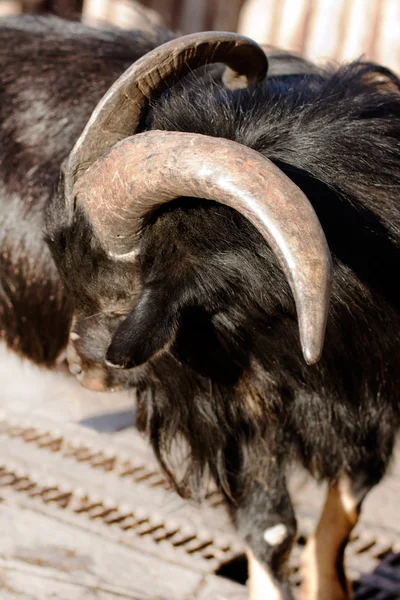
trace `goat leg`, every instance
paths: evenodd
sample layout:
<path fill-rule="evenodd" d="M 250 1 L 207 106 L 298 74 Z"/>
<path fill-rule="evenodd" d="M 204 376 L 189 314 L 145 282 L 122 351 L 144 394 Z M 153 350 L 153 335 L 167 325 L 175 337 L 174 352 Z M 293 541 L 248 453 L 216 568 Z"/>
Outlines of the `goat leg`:
<path fill-rule="evenodd" d="M 249 565 L 249 578 L 250 600 L 293 600 L 288 580 L 288 559 L 296 534 L 296 520 L 291 501 L 286 486 L 285 478 L 275 462 L 271 467 L 268 479 L 267 486 L 255 481 L 248 495 L 238 502 L 235 519 L 239 532 L 247 544 L 247 553 Z"/>
<path fill-rule="evenodd" d="M 339 479 L 328 487 L 325 503 L 315 533 L 308 541 L 302 557 L 303 584 L 300 596 L 301 600 L 349 600 L 351 596 L 351 583 L 346 576 L 344 562 L 344 553 L 351 532 L 358 521 L 362 502 L 371 486 L 358 485 L 343 474 Z"/>

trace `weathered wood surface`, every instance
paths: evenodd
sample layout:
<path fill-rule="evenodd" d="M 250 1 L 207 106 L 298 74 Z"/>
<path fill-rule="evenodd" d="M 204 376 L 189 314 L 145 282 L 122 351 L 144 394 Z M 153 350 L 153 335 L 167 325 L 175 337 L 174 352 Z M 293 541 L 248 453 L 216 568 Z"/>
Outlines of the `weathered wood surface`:
<path fill-rule="evenodd" d="M 117 395 L 89 393 L 79 387 L 74 379 L 63 373 L 48 373 L 21 362 L 0 348 L 0 529 L 0 599 L 67 600 L 125 598 L 136 600 L 241 600 L 247 597 L 245 587 L 214 576 L 217 567 L 243 551 L 218 494 L 211 494 L 201 508 L 182 500 L 169 490 L 147 444 L 133 428 L 109 433 L 115 428 L 119 430 L 125 419 L 130 426 L 133 419 L 133 398 L 128 394 Z M 349 546 L 348 561 L 353 579 L 374 568 L 382 554 L 389 550 L 400 551 L 400 525 L 398 514 L 398 499 L 400 495 L 399 467 L 397 462 L 390 477 L 370 495 L 358 529 Z M 305 537 L 311 533 L 324 493 L 308 482 L 302 486 L 298 475 L 293 481 L 294 496 L 299 517 L 300 533 Z M 297 545 L 292 556 L 293 578 L 296 582 L 301 547 Z M 102 434 L 77 424 L 76 420 L 101 430 Z M 75 405 L 74 397 L 79 398 L 79 411 Z"/>
<path fill-rule="evenodd" d="M 199 0 L 141 0 L 139 4 L 136 0 L 84 0 L 83 7 L 83 21 L 96 25 L 108 23 L 119 27 L 149 29 L 152 23 L 165 24 L 172 29 L 185 33 L 204 30 L 219 30 L 238 31 L 262 43 L 272 44 L 299 52 L 312 59 L 321 60 L 331 59 L 338 61 L 354 59 L 362 55 L 400 72 L 400 0 Z M 0 0 L 0 15 L 22 12 L 52 12 L 61 16 L 78 18 L 82 0 Z"/>
<path fill-rule="evenodd" d="M 138 2 L 131 0 L 114 0 L 111 2 L 108 0 L 85 0 L 82 9 L 82 21 L 89 25 L 103 27 L 110 23 L 124 29 L 138 29 L 150 33 L 154 26 L 158 26 L 165 27 L 167 23 L 162 14 L 155 10 L 146 7 Z"/>
<path fill-rule="evenodd" d="M 0 597 L 19 598 L 29 589 L 27 598 L 44 599 L 119 598 L 173 600 L 193 600 L 206 589 L 214 589 L 220 599 L 245 599 L 245 591 L 243 587 L 213 576 L 212 571 L 221 559 L 230 559 L 235 542 L 232 530 L 225 534 L 217 512 L 207 507 L 202 515 L 188 504 L 158 485 L 154 475 L 148 484 L 132 481 L 131 477 L 122 474 L 115 462 L 115 454 L 121 460 L 121 451 L 108 445 L 101 457 L 102 445 L 95 448 L 93 441 L 96 437 L 71 427 L 53 432 L 55 441 L 63 436 L 65 452 L 58 450 L 48 436 L 49 424 L 40 420 L 40 429 L 35 430 L 25 421 L 22 427 L 32 441 L 27 443 L 18 434 L 18 419 L 10 418 L 13 430 L 10 434 L 0 433 L 0 440 Z M 144 465 L 140 449 L 135 447 L 135 455 L 130 465 Z M 212 557 L 207 560 L 201 554 L 202 543 L 212 540 L 208 552 Z M 147 462 L 148 472 L 144 474 L 147 482 L 151 466 Z M 137 477 L 143 477 L 143 469 Z M 120 468 L 127 469 L 125 462 Z M 94 457 L 86 460 L 85 455 Z"/>
<path fill-rule="evenodd" d="M 157 559 L 152 556 L 90 533 L 57 520 L 53 520 L 47 515 L 42 515 L 36 510 L 8 502 L 0 508 L 0 525 L 2 533 L 0 539 L 0 598 L 4 598 L 4 591 L 10 594 L 10 598 L 18 598 L 29 590 L 27 597 L 42 600 L 49 598 L 72 600 L 83 598 L 116 598 L 185 600 L 200 585 L 201 575 L 192 571 Z"/>
<path fill-rule="evenodd" d="M 313 0 L 247 0 L 241 12 L 238 28 L 239 32 L 249 35 L 261 43 L 268 43 L 299 52 L 312 59 L 343 61 L 358 58 L 363 55 L 367 58 L 385 65 L 400 73 L 400 0 Z"/>

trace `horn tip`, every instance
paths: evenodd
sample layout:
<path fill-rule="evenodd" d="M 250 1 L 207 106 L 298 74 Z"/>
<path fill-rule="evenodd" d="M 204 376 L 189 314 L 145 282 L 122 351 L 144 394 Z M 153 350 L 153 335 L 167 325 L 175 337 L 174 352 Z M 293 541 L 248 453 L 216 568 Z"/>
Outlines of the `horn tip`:
<path fill-rule="evenodd" d="M 307 365 L 311 366 L 315 364 L 320 360 L 322 353 L 322 348 L 314 349 L 306 348 L 302 348 L 304 358 Z"/>
<path fill-rule="evenodd" d="M 319 331 L 309 331 L 309 335 L 303 336 L 301 334 L 301 344 L 303 356 L 307 365 L 313 365 L 317 363 L 320 359 L 322 354 L 324 344 L 325 332 L 325 327 L 319 329 Z"/>

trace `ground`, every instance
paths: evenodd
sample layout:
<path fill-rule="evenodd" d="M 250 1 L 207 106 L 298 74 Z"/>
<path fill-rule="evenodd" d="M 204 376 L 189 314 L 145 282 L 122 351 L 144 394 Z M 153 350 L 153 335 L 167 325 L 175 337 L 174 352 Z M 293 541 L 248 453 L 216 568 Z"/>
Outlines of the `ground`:
<path fill-rule="evenodd" d="M 45 372 L 21 361 L 0 345 L 0 557 L 0 596 L 2 600 L 82 600 L 122 598 L 134 600 L 245 600 L 247 588 L 214 573 L 230 571 L 238 579 L 244 579 L 235 560 L 244 551 L 230 524 L 220 495 L 210 490 L 201 508 L 182 500 L 170 490 L 147 445 L 134 428 L 134 396 L 129 393 L 105 394 L 86 391 L 61 367 L 56 373 Z M 349 546 L 348 561 L 351 576 L 355 579 L 374 568 L 382 556 L 391 551 L 400 551 L 400 521 L 396 515 L 400 486 L 400 460 L 396 460 L 386 481 L 369 495 L 361 521 Z M 293 482 L 294 496 L 298 509 L 301 536 L 292 558 L 294 584 L 298 579 L 298 560 L 302 543 L 312 529 L 324 492 L 300 476 Z"/>

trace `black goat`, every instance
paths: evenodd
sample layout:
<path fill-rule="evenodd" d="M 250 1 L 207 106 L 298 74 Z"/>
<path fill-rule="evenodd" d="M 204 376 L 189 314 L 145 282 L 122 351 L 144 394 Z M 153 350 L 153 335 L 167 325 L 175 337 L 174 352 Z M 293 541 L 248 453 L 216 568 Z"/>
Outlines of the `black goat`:
<path fill-rule="evenodd" d="M 102 33 L 54 21 L 11 21 L 0 29 L 0 36 L 18 49 L 16 57 L 0 54 L 1 162 L 2 241 L 1 310 L 14 326 L 3 325 L 9 344 L 34 359 L 50 364 L 65 344 L 73 311 L 68 350 L 70 368 L 84 384 L 94 388 L 137 387 L 140 427 L 147 432 L 159 460 L 180 491 L 202 492 L 206 475 L 211 475 L 225 494 L 237 526 L 249 549 L 252 600 L 291 597 L 287 581 L 287 560 L 296 532 L 296 520 L 285 482 L 288 468 L 301 464 L 316 478 L 329 481 L 328 495 L 319 526 L 308 544 L 303 597 L 321 600 L 345 599 L 349 593 L 343 565 L 343 551 L 365 495 L 385 474 L 399 426 L 400 293 L 396 278 L 400 261 L 400 81 L 383 67 L 361 62 L 338 68 L 319 69 L 285 55 L 271 60 L 272 74 L 264 81 L 265 63 L 258 46 L 228 34 L 192 37 L 146 57 L 113 86 L 70 155 L 56 191 L 56 175 L 98 99 L 125 67 L 155 44 L 125 33 Z M 301 355 L 293 289 L 302 329 L 301 310 L 306 304 L 308 330 L 301 329 L 303 350 L 310 363 L 316 359 L 321 346 L 329 271 L 324 238 L 310 212 L 315 240 L 301 229 L 306 197 L 315 211 L 329 244 L 334 270 L 324 352 L 317 365 L 307 366 Z M 299 244 L 302 264 L 319 248 L 308 271 L 311 293 L 300 297 L 295 274 L 280 237 L 292 231 L 295 243 L 297 220 L 306 244 Z M 269 212 L 288 197 L 302 210 L 273 237 Z M 170 447 L 178 440 L 187 446 L 187 470 L 178 479 Z M 283 192 L 264 212 L 257 183 L 261 162 L 267 171 L 265 198 Z M 54 267 L 38 235 L 47 201 L 46 239 L 66 290 L 62 291 Z M 200 67 L 209 60 L 227 63 L 230 70 L 199 70 L 179 81 L 189 68 Z M 224 172 L 223 154 L 235 157 Z M 249 177 L 246 160 L 254 170 L 254 178 Z M 310 296 L 317 311 L 310 315 Z"/>
<path fill-rule="evenodd" d="M 102 32 L 74 23 L 53 18 L 44 19 L 25 16 L 0 20 L 0 198 L 1 205 L 0 232 L 1 269 L 0 276 L 0 339 L 4 339 L 11 348 L 40 364 L 51 366 L 67 342 L 72 306 L 63 290 L 50 254 L 43 240 L 45 204 L 52 194 L 60 173 L 60 164 L 68 154 L 98 101 L 114 81 L 135 60 L 168 38 L 168 33 L 156 30 L 153 37 L 139 34 Z"/>

